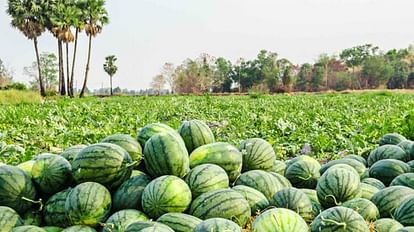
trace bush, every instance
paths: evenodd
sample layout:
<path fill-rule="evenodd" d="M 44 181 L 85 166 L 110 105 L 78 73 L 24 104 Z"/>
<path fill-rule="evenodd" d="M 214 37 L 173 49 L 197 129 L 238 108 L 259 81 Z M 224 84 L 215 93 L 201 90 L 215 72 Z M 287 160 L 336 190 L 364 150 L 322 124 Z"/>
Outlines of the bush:
<path fill-rule="evenodd" d="M 27 86 L 24 84 L 19 82 L 15 82 L 13 83 L 12 83 L 2 87 L 0 87 L 0 90 L 20 90 L 24 91 L 27 90 Z"/>

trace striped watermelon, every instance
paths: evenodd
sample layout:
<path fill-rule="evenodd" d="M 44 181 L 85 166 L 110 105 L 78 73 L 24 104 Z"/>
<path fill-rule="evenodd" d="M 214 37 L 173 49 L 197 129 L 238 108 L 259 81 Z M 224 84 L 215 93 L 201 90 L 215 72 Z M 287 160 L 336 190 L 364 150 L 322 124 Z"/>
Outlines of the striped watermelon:
<path fill-rule="evenodd" d="M 387 144 L 396 145 L 403 141 L 408 140 L 405 137 L 397 133 L 389 133 L 384 135 L 383 136 L 379 141 L 379 145 L 385 145 Z"/>
<path fill-rule="evenodd" d="M 189 212 L 192 215 L 196 217 L 204 220 L 206 219 L 218 217 L 231 220 L 243 227 L 247 222 L 251 214 L 251 210 L 247 201 L 241 194 L 234 190 L 228 189 L 220 189 L 205 193 L 196 198 L 192 203 Z"/>
<path fill-rule="evenodd" d="M 69 219 L 66 214 L 65 206 L 66 200 L 71 189 L 66 189 L 51 196 L 45 204 L 43 211 L 43 216 L 45 224 L 49 226 L 59 226 L 66 227 L 70 225 Z"/>
<path fill-rule="evenodd" d="M 233 182 L 240 174 L 242 167 L 242 155 L 237 148 L 227 143 L 221 142 L 217 142 L 215 143 L 209 144 L 199 147 L 192 152 L 190 156 L 190 167 L 193 168 L 199 165 L 208 163 L 217 165 L 221 167 L 225 170 L 228 175 L 230 181 Z"/>
<path fill-rule="evenodd" d="M 412 189 L 414 189 L 414 173 L 406 173 L 398 176 L 394 179 L 392 181 L 390 185 L 391 186 L 404 186 L 408 187 Z"/>
<path fill-rule="evenodd" d="M 405 140 L 403 141 L 398 144 L 397 145 L 403 149 L 406 153 L 407 154 L 409 155 L 411 161 L 412 160 L 414 159 L 414 142 L 409 140 Z"/>
<path fill-rule="evenodd" d="M 267 172 L 270 173 L 278 182 L 279 183 L 284 187 L 292 187 L 292 185 L 288 179 L 284 176 L 277 173 L 271 172 Z"/>
<path fill-rule="evenodd" d="M 350 159 L 342 158 L 344 159 L 333 160 L 323 165 L 322 166 L 320 170 L 321 175 L 327 171 L 330 168 L 335 165 L 341 164 L 345 164 L 350 166 L 356 170 L 360 177 L 362 177 L 366 171 L 367 169 L 365 165 L 358 161 L 354 159 Z"/>
<path fill-rule="evenodd" d="M 188 121 L 183 121 L 180 126 L 178 130 L 179 135 L 180 134 L 184 141 L 187 149 L 189 153 L 190 153 L 197 148 L 203 145 L 204 145 L 216 142 L 213 134 L 210 128 L 203 121 L 197 120 L 190 120 Z"/>
<path fill-rule="evenodd" d="M 112 207 L 114 211 L 118 211 L 124 209 L 141 209 L 141 204 L 142 194 L 146 186 L 151 182 L 151 178 L 143 172 L 139 172 L 134 176 L 127 180 L 117 189 L 113 195 L 112 200 Z"/>
<path fill-rule="evenodd" d="M 71 174 L 72 170 L 71 164 L 64 158 L 58 155 L 50 154 L 41 154 L 35 158 L 35 162 L 32 168 L 32 178 L 39 190 L 43 193 L 49 194 L 53 194 L 62 190 L 68 187 L 73 179 Z"/>
<path fill-rule="evenodd" d="M 28 210 L 22 215 L 23 225 L 28 225 L 41 226 L 42 222 L 42 217 L 41 212 L 38 211 L 40 210 Z"/>
<path fill-rule="evenodd" d="M 144 149 L 144 158 L 145 166 L 147 170 L 149 175 L 155 178 L 160 176 L 167 175 L 172 175 L 180 177 L 184 177 L 189 171 L 189 162 L 188 153 L 185 146 L 184 142 L 180 137 L 173 133 L 160 133 L 155 135 L 148 140 Z"/>
<path fill-rule="evenodd" d="M 269 171 L 271 170 L 276 159 L 276 155 L 271 144 L 264 140 L 260 138 L 252 138 L 243 141 L 240 146 L 240 150 L 243 156 L 243 164 L 242 171 L 245 172 L 251 170 L 262 170 Z"/>
<path fill-rule="evenodd" d="M 202 164 L 194 168 L 186 175 L 185 180 L 191 190 L 193 199 L 204 193 L 214 190 L 220 189 L 224 189 L 229 187 L 229 179 L 224 169 L 217 165 L 213 164 Z"/>
<path fill-rule="evenodd" d="M 34 200 L 36 196 L 36 193 L 34 185 L 29 177 L 20 168 L 4 165 L 0 167 L 0 206 L 7 206 L 12 208 L 19 213 L 23 213 L 32 207 L 33 203 L 29 200 Z"/>
<path fill-rule="evenodd" d="M 45 226 L 41 228 L 43 229 L 47 232 L 59 232 L 63 231 L 63 228 L 52 226 Z"/>
<path fill-rule="evenodd" d="M 111 205 L 111 196 L 109 192 L 105 187 L 98 183 L 90 182 L 86 182 L 78 185 L 70 191 L 67 197 L 65 204 L 65 210 L 70 221 L 74 225 L 84 225 L 94 227 L 98 225 L 106 220 L 110 213 Z"/>
<path fill-rule="evenodd" d="M 341 205 L 344 207 L 352 209 L 359 213 L 366 221 L 375 221 L 379 216 L 379 211 L 375 204 L 373 203 L 369 200 L 361 198 L 354 198 L 354 199 L 347 201 Z"/>
<path fill-rule="evenodd" d="M 368 166 L 370 167 L 376 162 L 383 159 L 395 159 L 400 160 L 404 162 L 409 161 L 410 158 L 408 154 L 400 147 L 396 145 L 384 145 L 379 147 L 378 147 L 372 151 L 371 152 L 367 160 Z"/>
<path fill-rule="evenodd" d="M 306 223 L 298 214 L 291 210 L 283 208 L 274 208 L 266 211 L 257 217 L 254 221 L 252 225 L 252 232 L 265 232 L 280 231 L 305 232 L 309 230 L 308 226 Z"/>
<path fill-rule="evenodd" d="M 210 218 L 212 219 L 208 219 L 197 225 L 193 232 L 223 232 L 227 231 L 236 232 L 242 232 L 241 228 L 237 224 L 232 221 L 226 219 L 220 218 Z"/>
<path fill-rule="evenodd" d="M 192 232 L 196 227 L 196 226 L 202 222 L 203 221 L 191 215 L 180 213 L 167 213 L 158 218 L 157 222 L 164 224 L 168 226 L 176 232 L 186 232 L 190 231 Z"/>
<path fill-rule="evenodd" d="M 280 190 L 284 188 L 290 186 L 286 186 L 277 179 L 276 177 L 269 173 L 261 170 L 254 170 L 243 173 L 237 180 L 236 179 L 235 185 L 244 185 L 255 189 L 259 191 L 265 195 L 268 200 L 272 199 L 273 195 Z"/>
<path fill-rule="evenodd" d="M 305 221 L 310 223 L 314 217 L 313 209 L 311 201 L 305 193 L 298 189 L 292 187 L 290 188 L 286 188 L 279 191 L 275 194 L 270 202 L 271 205 L 280 208 L 286 208 L 294 211 L 300 215 Z"/>
<path fill-rule="evenodd" d="M 367 224 L 362 216 L 352 209 L 340 206 L 336 206 L 328 209 L 324 211 L 315 218 L 311 225 L 311 232 L 331 231 L 356 232 L 369 232 L 368 224 Z"/>
<path fill-rule="evenodd" d="M 150 221 L 137 221 L 139 222 L 135 222 L 129 225 L 125 231 L 126 232 L 135 232 L 139 231 L 140 232 L 148 231 L 155 232 L 175 232 L 170 227 L 161 223 Z"/>
<path fill-rule="evenodd" d="M 139 142 L 129 135 L 125 134 L 115 134 L 107 137 L 102 140 L 101 143 L 110 143 L 115 144 L 121 147 L 127 151 L 130 156 L 132 160 L 136 162 L 136 166 L 140 163 L 143 158 L 142 150 L 141 145 L 138 143 Z"/>
<path fill-rule="evenodd" d="M 377 207 L 379 209 L 381 218 L 392 217 L 396 208 L 407 198 L 414 194 L 414 190 L 404 186 L 392 186 L 383 189 L 374 194 L 374 195 L 371 200 Z"/>
<path fill-rule="evenodd" d="M 410 166 L 411 169 L 411 172 L 414 172 L 414 160 L 412 160 L 406 163 Z"/>
<path fill-rule="evenodd" d="M 60 155 L 71 163 L 74 159 L 80 152 L 80 151 L 88 146 L 85 145 L 76 145 L 72 146 L 63 151 Z"/>
<path fill-rule="evenodd" d="M 142 194 L 142 207 L 144 212 L 150 217 L 155 219 L 166 213 L 173 212 L 184 212 L 189 206 L 192 200 L 191 191 L 187 184 L 182 180 L 175 176 L 163 176 L 155 179 L 148 184 L 145 188 Z"/>
<path fill-rule="evenodd" d="M 363 183 L 368 184 L 375 187 L 379 189 L 384 189 L 386 187 L 380 180 L 373 178 L 366 178 L 361 181 L 361 183 Z"/>
<path fill-rule="evenodd" d="M 321 177 L 317 185 L 316 189 L 319 201 L 324 208 L 327 208 L 339 205 L 344 202 L 357 197 L 361 196 L 360 182 L 360 178 L 356 172 L 352 172 L 351 170 L 334 166 L 330 169 L 325 172 Z"/>
<path fill-rule="evenodd" d="M 77 183 L 92 182 L 96 182 L 101 184 L 111 190 L 115 189 L 130 177 L 133 165 L 132 160 L 128 153 L 122 148 L 117 145 L 108 143 L 99 143 L 88 146 L 81 151 L 75 158 L 72 163 L 72 171 L 74 179 Z"/>
<path fill-rule="evenodd" d="M 315 188 L 320 177 L 320 172 L 321 166 L 318 161 L 311 157 L 304 155 L 302 159 L 297 161 L 292 164 L 286 169 L 285 174 L 286 178 L 290 181 L 293 186 L 299 188 L 308 188 L 312 189 Z"/>
<path fill-rule="evenodd" d="M 363 166 L 367 166 L 367 160 L 363 157 L 359 155 L 350 154 L 352 155 L 348 155 L 342 158 L 345 159 L 353 159 L 358 161 L 363 164 L 365 165 Z"/>
<path fill-rule="evenodd" d="M 293 158 L 286 161 L 286 168 L 287 168 L 294 163 L 302 159 L 302 158 L 306 158 L 308 156 L 306 155 L 300 155 L 298 156 Z"/>
<path fill-rule="evenodd" d="M 395 232 L 414 232 L 414 226 L 410 226 L 408 227 L 404 227 L 400 229 L 399 229 Z"/>
<path fill-rule="evenodd" d="M 403 201 L 402 201 L 400 205 L 395 211 L 394 215 L 394 219 L 401 223 L 402 225 L 407 226 L 414 226 L 414 195 L 412 195 L 408 197 Z"/>
<path fill-rule="evenodd" d="M 137 221 L 148 221 L 149 219 L 145 214 L 137 210 L 131 209 L 127 209 L 125 210 L 121 210 L 113 214 L 108 218 L 104 224 L 104 229 L 103 227 L 102 232 L 122 232 L 126 230 L 129 225 Z"/>
<path fill-rule="evenodd" d="M 149 124 L 139 130 L 137 137 L 137 140 L 140 144 L 143 150 L 144 148 L 145 150 L 145 143 L 154 135 L 160 133 L 166 132 L 170 132 L 177 133 L 178 136 L 178 134 L 174 129 L 167 125 L 160 123 L 151 123 L 153 124 Z"/>
<path fill-rule="evenodd" d="M 64 232 L 96 232 L 96 230 L 95 229 L 88 226 L 80 225 L 74 225 L 76 226 L 72 226 L 67 228 L 61 231 Z"/>
<path fill-rule="evenodd" d="M 0 206 L 0 226 L 1 230 L 6 231 L 11 231 L 12 228 L 23 225 L 23 222 L 21 218 L 17 212 L 11 208 L 9 207 L 4 206 Z"/>
<path fill-rule="evenodd" d="M 260 192 L 257 190 L 247 186 L 242 185 L 238 185 L 231 188 L 234 190 L 241 194 L 242 194 L 249 204 L 249 205 L 251 209 L 251 215 L 255 215 L 262 210 L 266 209 L 269 205 L 270 204 L 266 197 Z"/>
<path fill-rule="evenodd" d="M 32 168 L 35 162 L 34 160 L 30 160 L 19 164 L 18 166 L 17 164 L 17 167 L 24 171 L 31 179 L 32 175 Z"/>
<path fill-rule="evenodd" d="M 287 166 L 285 162 L 280 160 L 275 160 L 272 167 L 271 172 L 277 173 L 281 175 L 284 175 L 285 171 Z"/>
<path fill-rule="evenodd" d="M 15 227 L 10 231 L 13 232 L 47 232 L 44 229 L 37 226 L 29 225 L 26 225 L 22 226 Z"/>
<path fill-rule="evenodd" d="M 399 160 L 391 159 L 383 159 L 373 164 L 369 170 L 369 176 L 377 179 L 381 181 L 387 186 L 391 183 L 394 178 L 400 175 L 411 171 L 411 168 L 405 163 Z"/>
<path fill-rule="evenodd" d="M 322 211 L 322 207 L 318 199 L 316 190 L 312 189 L 300 189 L 309 199 L 311 201 L 313 214 L 314 215 L 316 216 L 317 215 Z"/>
<path fill-rule="evenodd" d="M 375 232 L 393 232 L 398 230 L 399 229 L 403 228 L 403 225 L 402 225 L 397 221 L 393 219 L 387 218 L 383 218 L 378 220 L 373 223 L 373 228 Z"/>
<path fill-rule="evenodd" d="M 371 199 L 375 193 L 376 193 L 381 190 L 376 187 L 375 186 L 364 183 L 362 183 L 360 184 L 361 192 L 361 198 L 362 198 L 366 199 L 371 200 Z"/>

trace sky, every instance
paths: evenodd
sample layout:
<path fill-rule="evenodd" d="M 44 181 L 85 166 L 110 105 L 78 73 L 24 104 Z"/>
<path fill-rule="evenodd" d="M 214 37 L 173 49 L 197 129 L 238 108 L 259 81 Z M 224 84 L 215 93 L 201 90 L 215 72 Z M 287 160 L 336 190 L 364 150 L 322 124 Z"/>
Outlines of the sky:
<path fill-rule="evenodd" d="M 149 87 L 152 77 L 160 73 L 162 65 L 167 61 L 179 65 L 187 58 L 195 58 L 202 53 L 207 53 L 215 57 L 225 57 L 233 62 L 240 58 L 253 59 L 261 49 L 277 52 L 280 57 L 286 58 L 297 64 L 314 61 L 322 53 L 339 54 L 342 49 L 370 42 L 384 50 L 392 48 L 403 48 L 414 43 L 414 1 L 410 0 L 236 0 L 106 0 L 110 22 L 93 41 L 93 47 L 89 86 L 92 89 L 109 86 L 109 79 L 103 70 L 104 57 L 114 54 L 118 57 L 118 71 L 114 78 L 114 86 L 131 89 L 144 89 Z M 20 32 L 10 26 L 10 17 L 5 13 L 8 0 L 0 0 L 0 57 L 14 72 L 15 80 L 27 83 L 30 79 L 23 74 L 23 67 L 28 66 L 35 60 L 33 43 L 25 38 Z M 77 87 L 81 86 L 87 55 L 87 37 L 82 33 L 79 43 L 76 78 Z M 57 52 L 57 42 L 47 31 L 39 40 L 39 49 L 43 52 Z"/>

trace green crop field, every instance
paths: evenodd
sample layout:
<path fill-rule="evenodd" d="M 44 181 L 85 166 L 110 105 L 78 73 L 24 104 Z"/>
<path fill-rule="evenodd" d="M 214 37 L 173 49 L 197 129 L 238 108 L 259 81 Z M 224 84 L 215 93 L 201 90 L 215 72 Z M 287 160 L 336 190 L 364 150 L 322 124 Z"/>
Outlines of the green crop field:
<path fill-rule="evenodd" d="M 19 163 L 43 152 L 57 153 L 71 145 L 96 143 L 106 136 L 116 133 L 125 133 L 136 137 L 139 128 L 153 122 L 162 122 L 177 129 L 182 120 L 199 119 L 208 123 L 218 141 L 227 141 L 237 146 L 243 140 L 247 138 L 260 137 L 270 142 L 274 147 L 280 159 L 286 159 L 299 153 L 305 143 L 310 143 L 313 153 L 318 159 L 333 158 L 345 150 L 349 153 L 360 154 L 371 149 L 382 135 L 389 132 L 398 132 L 409 138 L 414 139 L 414 96 L 410 94 L 380 92 L 373 93 L 294 95 L 260 96 L 256 98 L 249 96 L 220 97 L 216 96 L 144 97 L 125 97 L 47 100 L 41 104 L 13 104 L 0 106 L 0 124 L 1 140 L 8 144 L 18 144 L 26 150 L 24 155 L 0 157 L 0 162 L 9 163 Z"/>

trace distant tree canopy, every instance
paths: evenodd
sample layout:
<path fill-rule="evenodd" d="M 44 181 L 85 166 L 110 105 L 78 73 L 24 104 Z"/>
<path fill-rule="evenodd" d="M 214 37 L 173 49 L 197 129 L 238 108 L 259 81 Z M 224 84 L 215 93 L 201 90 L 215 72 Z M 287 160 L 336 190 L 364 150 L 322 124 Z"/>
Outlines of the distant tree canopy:
<path fill-rule="evenodd" d="M 385 52 L 371 44 L 365 44 L 342 50 L 338 56 L 325 54 L 320 55 L 314 63 L 306 63 L 299 65 L 293 63 L 287 59 L 279 57 L 277 53 L 261 49 L 255 59 L 249 60 L 241 58 L 234 63 L 223 57 L 216 58 L 208 54 L 202 54 L 194 59 L 188 58 L 182 64 L 175 66 L 171 63 L 165 63 L 160 74 L 153 79 L 153 87 L 159 92 L 167 82 L 172 93 L 233 92 L 261 91 L 266 92 L 314 91 L 356 89 L 392 88 L 414 88 L 414 46 L 403 49 L 393 49 Z"/>

